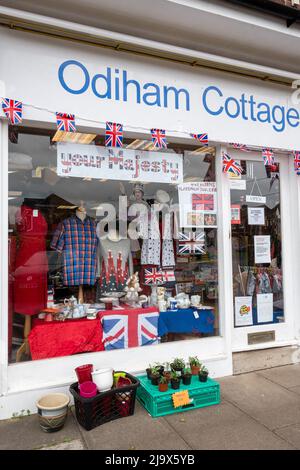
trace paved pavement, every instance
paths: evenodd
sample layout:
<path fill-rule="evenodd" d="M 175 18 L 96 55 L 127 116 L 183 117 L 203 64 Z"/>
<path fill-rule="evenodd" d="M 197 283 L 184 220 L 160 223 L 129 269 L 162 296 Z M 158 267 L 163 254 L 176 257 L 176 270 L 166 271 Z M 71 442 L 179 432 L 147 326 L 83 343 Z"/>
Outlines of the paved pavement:
<path fill-rule="evenodd" d="M 0 422 L 0 450 L 8 449 L 77 450 L 85 449 L 142 450 L 241 449 L 300 449 L 300 364 L 274 368 L 262 371 L 220 379 L 222 400 L 220 405 L 195 410 L 154 419 L 137 403 L 134 416 L 117 420 L 98 427 L 88 432 L 77 424 L 73 411 L 70 411 L 66 424 L 61 431 L 50 434 L 40 431 L 37 415 Z"/>

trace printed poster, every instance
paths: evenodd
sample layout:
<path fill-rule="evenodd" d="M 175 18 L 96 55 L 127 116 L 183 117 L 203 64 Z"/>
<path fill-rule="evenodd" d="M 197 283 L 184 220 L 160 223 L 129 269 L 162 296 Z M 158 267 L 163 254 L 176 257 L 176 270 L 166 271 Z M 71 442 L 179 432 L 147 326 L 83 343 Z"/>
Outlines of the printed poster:
<path fill-rule="evenodd" d="M 249 207 L 248 205 L 248 224 L 251 225 L 265 225 L 265 212 L 264 208 L 254 207 Z"/>
<path fill-rule="evenodd" d="M 238 204 L 232 204 L 231 207 L 231 224 L 241 224 L 241 206 Z"/>
<path fill-rule="evenodd" d="M 273 321 L 273 296 L 272 292 L 267 294 L 257 294 L 257 319 L 258 323 L 274 322 Z"/>
<path fill-rule="evenodd" d="M 253 325 L 253 321 L 252 300 L 252 296 L 246 296 L 242 297 L 235 297 L 235 326 L 248 326 Z"/>
<path fill-rule="evenodd" d="M 216 182 L 192 182 L 190 183 L 183 183 L 178 186 L 178 191 L 180 211 L 180 227 L 186 228 L 197 227 L 217 227 L 217 199 Z"/>
<path fill-rule="evenodd" d="M 268 236 L 254 236 L 254 252 L 255 264 L 259 264 L 266 263 L 270 264 L 271 262 L 271 243 L 270 239 L 271 239 L 270 235 L 266 235 Z"/>

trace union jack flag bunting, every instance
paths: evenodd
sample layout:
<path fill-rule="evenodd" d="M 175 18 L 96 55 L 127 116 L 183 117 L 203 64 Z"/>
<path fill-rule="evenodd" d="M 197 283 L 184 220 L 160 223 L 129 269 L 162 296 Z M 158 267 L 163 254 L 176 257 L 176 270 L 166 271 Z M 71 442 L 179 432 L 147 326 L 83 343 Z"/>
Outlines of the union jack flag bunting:
<path fill-rule="evenodd" d="M 146 285 L 150 285 L 154 284 L 155 285 L 159 285 L 163 284 L 162 271 L 157 269 L 158 268 L 152 267 L 154 268 L 145 268 L 144 271 L 144 281 Z"/>
<path fill-rule="evenodd" d="M 205 254 L 205 235 L 204 231 L 199 232 L 179 232 L 178 237 L 178 254 L 186 255 L 193 254 Z"/>
<path fill-rule="evenodd" d="M 214 195 L 212 194 L 205 193 L 201 194 L 192 194 L 192 210 L 195 211 L 213 211 L 214 209 Z"/>
<path fill-rule="evenodd" d="M 155 128 L 151 129 L 152 142 L 153 142 L 155 148 L 167 148 L 167 142 L 165 132 L 165 130 L 161 129 L 153 129 Z"/>
<path fill-rule="evenodd" d="M 237 143 L 232 143 L 228 144 L 230 145 L 235 149 L 240 150 L 245 152 L 249 152 L 251 150 L 246 146 L 248 145 Z"/>
<path fill-rule="evenodd" d="M 264 165 L 266 166 L 270 166 L 274 164 L 274 154 L 272 150 L 267 148 L 262 150 L 262 156 L 264 161 Z"/>
<path fill-rule="evenodd" d="M 300 175 L 300 151 L 295 151 L 293 152 L 294 160 L 294 169 L 297 175 Z"/>
<path fill-rule="evenodd" d="M 204 145 L 208 145 L 208 135 L 207 133 L 197 134 L 192 134 L 194 133 L 190 134 L 191 136 L 192 137 Z"/>
<path fill-rule="evenodd" d="M 223 153 L 222 157 L 223 161 L 223 172 L 226 173 L 231 173 L 237 176 L 239 176 L 241 173 L 242 175 L 243 170 L 240 164 L 230 157 L 228 154 L 224 153 Z"/>
<path fill-rule="evenodd" d="M 123 349 L 153 344 L 158 344 L 158 320 L 159 314 L 156 308 L 152 308 L 150 312 L 142 313 L 140 309 L 131 309 L 129 313 L 125 311 L 124 312 L 118 311 L 116 314 L 102 315 L 103 340 L 104 346 L 106 350 Z"/>
<path fill-rule="evenodd" d="M 121 124 L 110 122 L 106 122 L 105 144 L 106 147 L 123 147 L 123 125 Z"/>
<path fill-rule="evenodd" d="M 69 132 L 76 132 L 75 118 L 75 114 L 71 114 L 56 112 L 57 129 L 58 131 Z"/>
<path fill-rule="evenodd" d="M 22 123 L 22 102 L 12 99 L 6 98 L 2 98 L 2 108 L 6 117 L 9 119 L 10 124 L 14 124 L 13 125 Z"/>

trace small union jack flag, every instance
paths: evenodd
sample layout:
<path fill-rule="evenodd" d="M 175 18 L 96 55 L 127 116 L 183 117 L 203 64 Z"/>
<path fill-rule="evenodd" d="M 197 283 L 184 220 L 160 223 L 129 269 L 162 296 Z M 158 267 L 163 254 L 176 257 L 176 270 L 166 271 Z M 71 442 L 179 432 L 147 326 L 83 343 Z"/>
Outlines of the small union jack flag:
<path fill-rule="evenodd" d="M 144 271 L 144 280 L 146 285 L 156 284 L 156 285 L 164 283 L 163 282 L 162 275 L 162 271 L 158 270 L 158 269 L 154 267 L 152 268 L 145 268 Z"/>
<path fill-rule="evenodd" d="M 223 172 L 226 173 L 231 173 L 237 176 L 239 176 L 243 171 L 243 170 L 240 164 L 230 157 L 228 154 L 224 153 L 223 153 L 222 157 L 223 161 Z"/>
<path fill-rule="evenodd" d="M 204 145 L 208 145 L 208 135 L 207 133 L 197 134 L 192 134 L 194 133 L 190 134 L 191 136 L 192 137 Z"/>
<path fill-rule="evenodd" d="M 246 146 L 248 145 L 237 143 L 231 143 L 228 145 L 230 145 L 235 149 L 240 150 L 245 152 L 249 152 L 250 151 L 248 147 Z"/>
<path fill-rule="evenodd" d="M 5 114 L 5 115 L 9 120 L 10 124 L 14 124 L 13 125 L 22 123 L 22 102 L 15 100 L 7 98 L 2 98 L 2 108 Z"/>
<path fill-rule="evenodd" d="M 205 194 L 192 194 L 192 210 L 195 211 L 213 211 L 214 209 L 214 196 L 213 194 L 209 194 L 203 193 Z"/>
<path fill-rule="evenodd" d="M 71 114 L 56 112 L 57 128 L 58 131 L 69 132 L 76 132 L 75 118 L 75 114 Z"/>
<path fill-rule="evenodd" d="M 300 175 L 300 151 L 295 151 L 293 152 L 294 160 L 294 169 L 297 175 Z"/>
<path fill-rule="evenodd" d="M 110 122 L 106 122 L 105 144 L 106 147 L 122 147 L 123 145 L 123 125 L 121 124 Z"/>
<path fill-rule="evenodd" d="M 179 232 L 178 237 L 178 254 L 205 254 L 205 235 L 204 230 L 200 232 Z"/>
<path fill-rule="evenodd" d="M 274 154 L 272 150 L 267 148 L 262 150 L 262 156 L 264 161 L 264 165 L 266 166 L 270 166 L 274 164 Z"/>
<path fill-rule="evenodd" d="M 167 143 L 166 139 L 165 130 L 161 129 L 153 129 L 155 128 L 151 129 L 152 142 L 153 142 L 155 148 L 167 148 Z"/>

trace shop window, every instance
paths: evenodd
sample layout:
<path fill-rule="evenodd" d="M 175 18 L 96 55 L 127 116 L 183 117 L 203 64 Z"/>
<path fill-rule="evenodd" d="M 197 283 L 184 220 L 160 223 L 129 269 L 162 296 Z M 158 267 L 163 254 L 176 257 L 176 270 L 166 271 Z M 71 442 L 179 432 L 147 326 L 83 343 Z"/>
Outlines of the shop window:
<path fill-rule="evenodd" d="M 263 161 L 255 161 L 250 158 L 241 162 L 244 170 L 242 177 L 231 180 L 231 215 L 233 272 L 234 322 L 235 328 L 281 323 L 285 321 L 284 312 L 282 258 L 281 221 L 280 190 L 280 166 L 278 162 L 270 166 L 265 166 Z"/>
<path fill-rule="evenodd" d="M 125 138 L 123 148 L 105 148 L 103 137 L 83 134 L 77 143 L 55 142 L 53 131 L 10 127 L 9 156 L 9 353 L 11 362 L 42 359 L 67 355 L 139 346 L 143 347 L 163 342 L 219 335 L 218 274 L 218 250 L 217 241 L 218 225 L 217 192 L 215 169 L 215 148 L 169 143 L 167 149 L 155 150 L 151 141 Z"/>

